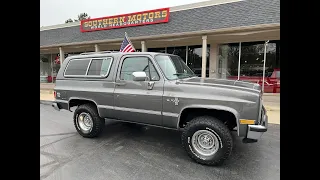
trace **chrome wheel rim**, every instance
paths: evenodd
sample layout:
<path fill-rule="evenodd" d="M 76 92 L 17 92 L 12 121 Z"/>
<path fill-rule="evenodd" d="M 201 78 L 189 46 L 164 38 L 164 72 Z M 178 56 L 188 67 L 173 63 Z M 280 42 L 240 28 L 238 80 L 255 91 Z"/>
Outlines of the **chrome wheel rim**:
<path fill-rule="evenodd" d="M 191 141 L 192 141 L 192 145 L 195 151 L 201 155 L 204 156 L 211 156 L 215 154 L 218 150 L 220 145 L 218 138 L 213 132 L 206 130 L 197 130 L 193 135 Z"/>
<path fill-rule="evenodd" d="M 78 125 L 81 130 L 85 132 L 91 131 L 93 126 L 93 122 L 91 117 L 90 114 L 86 113 L 87 112 L 82 112 L 77 118 Z"/>

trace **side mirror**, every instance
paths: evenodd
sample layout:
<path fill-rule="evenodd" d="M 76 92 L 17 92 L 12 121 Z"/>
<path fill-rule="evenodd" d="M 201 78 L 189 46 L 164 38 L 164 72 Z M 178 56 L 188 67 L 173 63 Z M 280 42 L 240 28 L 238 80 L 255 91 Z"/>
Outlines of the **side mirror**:
<path fill-rule="evenodd" d="M 142 71 L 143 72 L 134 72 L 132 73 L 133 77 L 133 81 L 146 81 L 148 77 L 147 77 L 146 73 Z"/>

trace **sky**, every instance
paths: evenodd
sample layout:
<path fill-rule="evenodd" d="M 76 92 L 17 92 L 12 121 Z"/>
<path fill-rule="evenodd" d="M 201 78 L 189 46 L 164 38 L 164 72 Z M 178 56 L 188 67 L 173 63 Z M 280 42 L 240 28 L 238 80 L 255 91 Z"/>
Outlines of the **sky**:
<path fill-rule="evenodd" d="M 123 14 L 142 11 L 147 10 L 170 7 L 180 5 L 193 3 L 198 2 L 205 1 L 207 0 L 40 0 L 40 26 L 47 26 L 59 24 L 63 24 L 68 18 L 76 19 L 78 14 L 85 12 L 92 18 L 95 18 Z"/>

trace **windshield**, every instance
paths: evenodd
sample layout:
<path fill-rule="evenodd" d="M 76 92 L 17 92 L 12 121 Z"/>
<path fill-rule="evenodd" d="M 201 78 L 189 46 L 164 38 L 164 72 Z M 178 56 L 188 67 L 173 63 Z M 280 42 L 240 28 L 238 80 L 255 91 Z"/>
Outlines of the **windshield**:
<path fill-rule="evenodd" d="M 197 76 L 196 75 L 183 61 L 181 57 L 172 55 L 158 55 L 154 57 L 156 58 L 155 59 L 159 65 L 167 79 L 172 80 L 186 78 Z"/>

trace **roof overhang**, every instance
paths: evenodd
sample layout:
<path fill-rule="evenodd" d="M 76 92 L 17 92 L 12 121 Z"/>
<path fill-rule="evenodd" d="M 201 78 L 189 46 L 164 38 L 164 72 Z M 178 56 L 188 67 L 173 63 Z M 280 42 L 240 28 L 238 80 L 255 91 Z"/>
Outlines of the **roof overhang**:
<path fill-rule="evenodd" d="M 131 42 L 132 41 L 146 40 L 145 41 L 149 40 L 153 40 L 153 41 L 161 39 L 163 42 L 163 39 L 168 39 L 172 38 L 171 41 L 175 39 L 177 40 L 183 38 L 192 36 L 196 36 L 207 35 L 211 37 L 212 36 L 243 36 L 258 33 L 269 31 L 272 31 L 276 29 L 280 30 L 280 23 L 276 23 L 272 24 L 262 24 L 258 25 L 246 26 L 227 28 L 216 29 L 212 30 L 196 31 L 179 33 L 165 34 L 150 36 L 149 36 L 130 37 Z M 76 42 L 69 43 L 55 44 L 47 46 L 40 46 L 40 49 L 51 48 L 53 48 L 65 46 L 75 46 L 95 44 L 108 43 L 115 43 L 120 42 L 124 39 L 122 38 L 118 38 L 116 39 L 112 39 L 96 40 L 92 41 Z"/>

